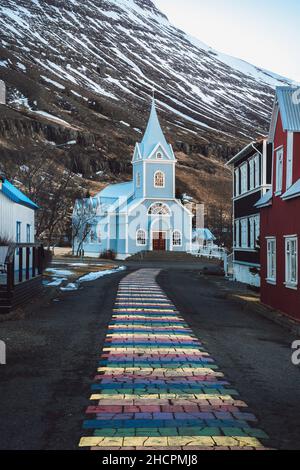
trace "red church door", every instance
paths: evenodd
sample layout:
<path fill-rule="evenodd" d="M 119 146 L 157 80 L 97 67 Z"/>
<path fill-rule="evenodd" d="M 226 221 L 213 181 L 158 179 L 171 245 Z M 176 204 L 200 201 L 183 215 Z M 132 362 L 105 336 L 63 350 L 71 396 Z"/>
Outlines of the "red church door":
<path fill-rule="evenodd" d="M 163 232 L 153 232 L 153 250 L 156 251 L 166 251 L 166 234 Z"/>

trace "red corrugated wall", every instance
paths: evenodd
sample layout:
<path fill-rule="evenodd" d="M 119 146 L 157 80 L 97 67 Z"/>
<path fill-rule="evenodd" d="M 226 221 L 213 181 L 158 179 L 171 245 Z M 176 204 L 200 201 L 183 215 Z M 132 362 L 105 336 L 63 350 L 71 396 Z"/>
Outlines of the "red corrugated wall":
<path fill-rule="evenodd" d="M 300 288 L 294 290 L 286 288 L 284 284 L 285 280 L 285 241 L 284 236 L 298 234 L 299 239 L 298 256 L 299 260 L 298 265 L 299 270 L 298 277 L 300 286 L 300 197 L 286 201 L 282 201 L 281 197 L 275 196 L 271 207 L 261 209 L 261 298 L 262 302 L 274 308 L 282 311 L 293 318 L 300 320 Z M 267 272 L 267 246 L 266 237 L 276 235 L 277 245 L 277 283 L 274 287 L 266 282 Z M 284 155 L 283 192 L 286 188 L 286 155 L 287 133 L 283 131 L 281 119 L 279 114 L 274 141 L 274 149 L 284 144 Z M 293 182 L 300 178 L 300 132 L 294 135 L 294 173 Z M 274 170 L 273 179 L 273 188 L 276 188 L 275 175 Z M 273 167 L 276 168 L 275 160 L 273 155 Z"/>

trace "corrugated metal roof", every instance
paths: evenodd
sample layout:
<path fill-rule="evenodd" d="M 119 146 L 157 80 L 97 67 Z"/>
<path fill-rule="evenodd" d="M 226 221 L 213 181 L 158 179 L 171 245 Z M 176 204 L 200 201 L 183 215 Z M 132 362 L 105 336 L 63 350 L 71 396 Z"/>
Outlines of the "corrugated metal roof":
<path fill-rule="evenodd" d="M 300 179 L 299 179 L 282 195 L 282 199 L 289 199 L 295 197 L 299 197 L 300 195 Z"/>
<path fill-rule="evenodd" d="M 103 189 L 97 196 L 101 198 L 109 198 L 116 199 L 121 197 L 125 197 L 129 198 L 134 192 L 134 188 L 133 181 L 129 181 L 131 182 L 128 182 L 117 184 L 110 185 Z"/>
<path fill-rule="evenodd" d="M 300 88 L 292 87 L 276 87 L 276 95 L 279 107 L 283 125 L 284 130 L 296 132 L 300 132 Z"/>
<path fill-rule="evenodd" d="M 11 184 L 6 178 L 2 184 L 2 191 L 4 195 L 14 202 L 31 208 L 35 210 L 39 208 L 36 204 L 32 201 L 21 191 L 12 184 Z"/>
<path fill-rule="evenodd" d="M 271 205 L 272 201 L 273 193 L 272 189 L 271 189 L 263 195 L 255 205 L 255 207 L 259 208 L 264 207 L 270 205 Z"/>

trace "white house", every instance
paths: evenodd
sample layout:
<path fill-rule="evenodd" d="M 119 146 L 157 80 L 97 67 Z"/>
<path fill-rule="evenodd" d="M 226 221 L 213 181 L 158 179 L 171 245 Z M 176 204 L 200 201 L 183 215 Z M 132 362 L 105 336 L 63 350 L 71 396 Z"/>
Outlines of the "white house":
<path fill-rule="evenodd" d="M 76 251 L 80 245 L 86 255 L 96 256 L 108 250 L 114 251 L 119 259 L 124 259 L 131 255 L 141 251 L 180 251 L 187 252 L 191 250 L 192 236 L 192 222 L 193 214 L 175 197 L 176 171 L 176 165 L 177 161 L 171 146 L 167 142 L 160 125 L 157 114 L 154 100 L 153 100 L 148 124 L 141 143 L 136 144 L 132 160 L 133 172 L 133 181 L 108 186 L 93 198 L 75 201 L 73 216 L 74 247 Z"/>
<path fill-rule="evenodd" d="M 35 212 L 39 207 L 17 188 L 7 180 L 4 176 L 0 174 L 0 242 L 4 240 L 9 242 L 28 243 L 34 243 L 35 218 Z"/>

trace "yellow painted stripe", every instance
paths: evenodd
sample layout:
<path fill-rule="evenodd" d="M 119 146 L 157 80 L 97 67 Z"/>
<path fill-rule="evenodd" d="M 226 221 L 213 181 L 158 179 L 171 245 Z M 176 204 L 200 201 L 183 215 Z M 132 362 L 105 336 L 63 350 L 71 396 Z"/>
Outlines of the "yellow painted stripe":
<path fill-rule="evenodd" d="M 231 437 L 221 436 L 217 437 L 195 436 L 183 436 L 161 437 L 92 437 L 82 437 L 79 444 L 80 447 L 169 447 L 197 446 L 202 447 L 245 447 L 262 448 L 262 445 L 258 439 L 250 437 Z"/>
<path fill-rule="evenodd" d="M 154 352 L 158 353 L 186 353 L 193 354 L 198 353 L 204 356 L 209 356 L 209 354 L 205 352 L 199 352 L 199 348 L 181 349 L 174 347 L 166 348 L 159 348 L 159 349 L 152 345 L 152 348 L 132 347 L 118 347 L 104 348 L 103 351 L 106 352 L 120 352 L 126 353 L 130 352 L 143 353 L 150 353 Z"/>
<path fill-rule="evenodd" d="M 177 399 L 196 400 L 219 400 L 226 401 L 233 400 L 232 395 L 208 394 L 192 394 L 182 393 L 178 394 L 166 393 L 162 393 L 160 394 L 148 394 L 144 395 L 132 394 L 92 394 L 89 400 L 128 400 L 143 400 L 164 399 L 173 400 Z"/>

